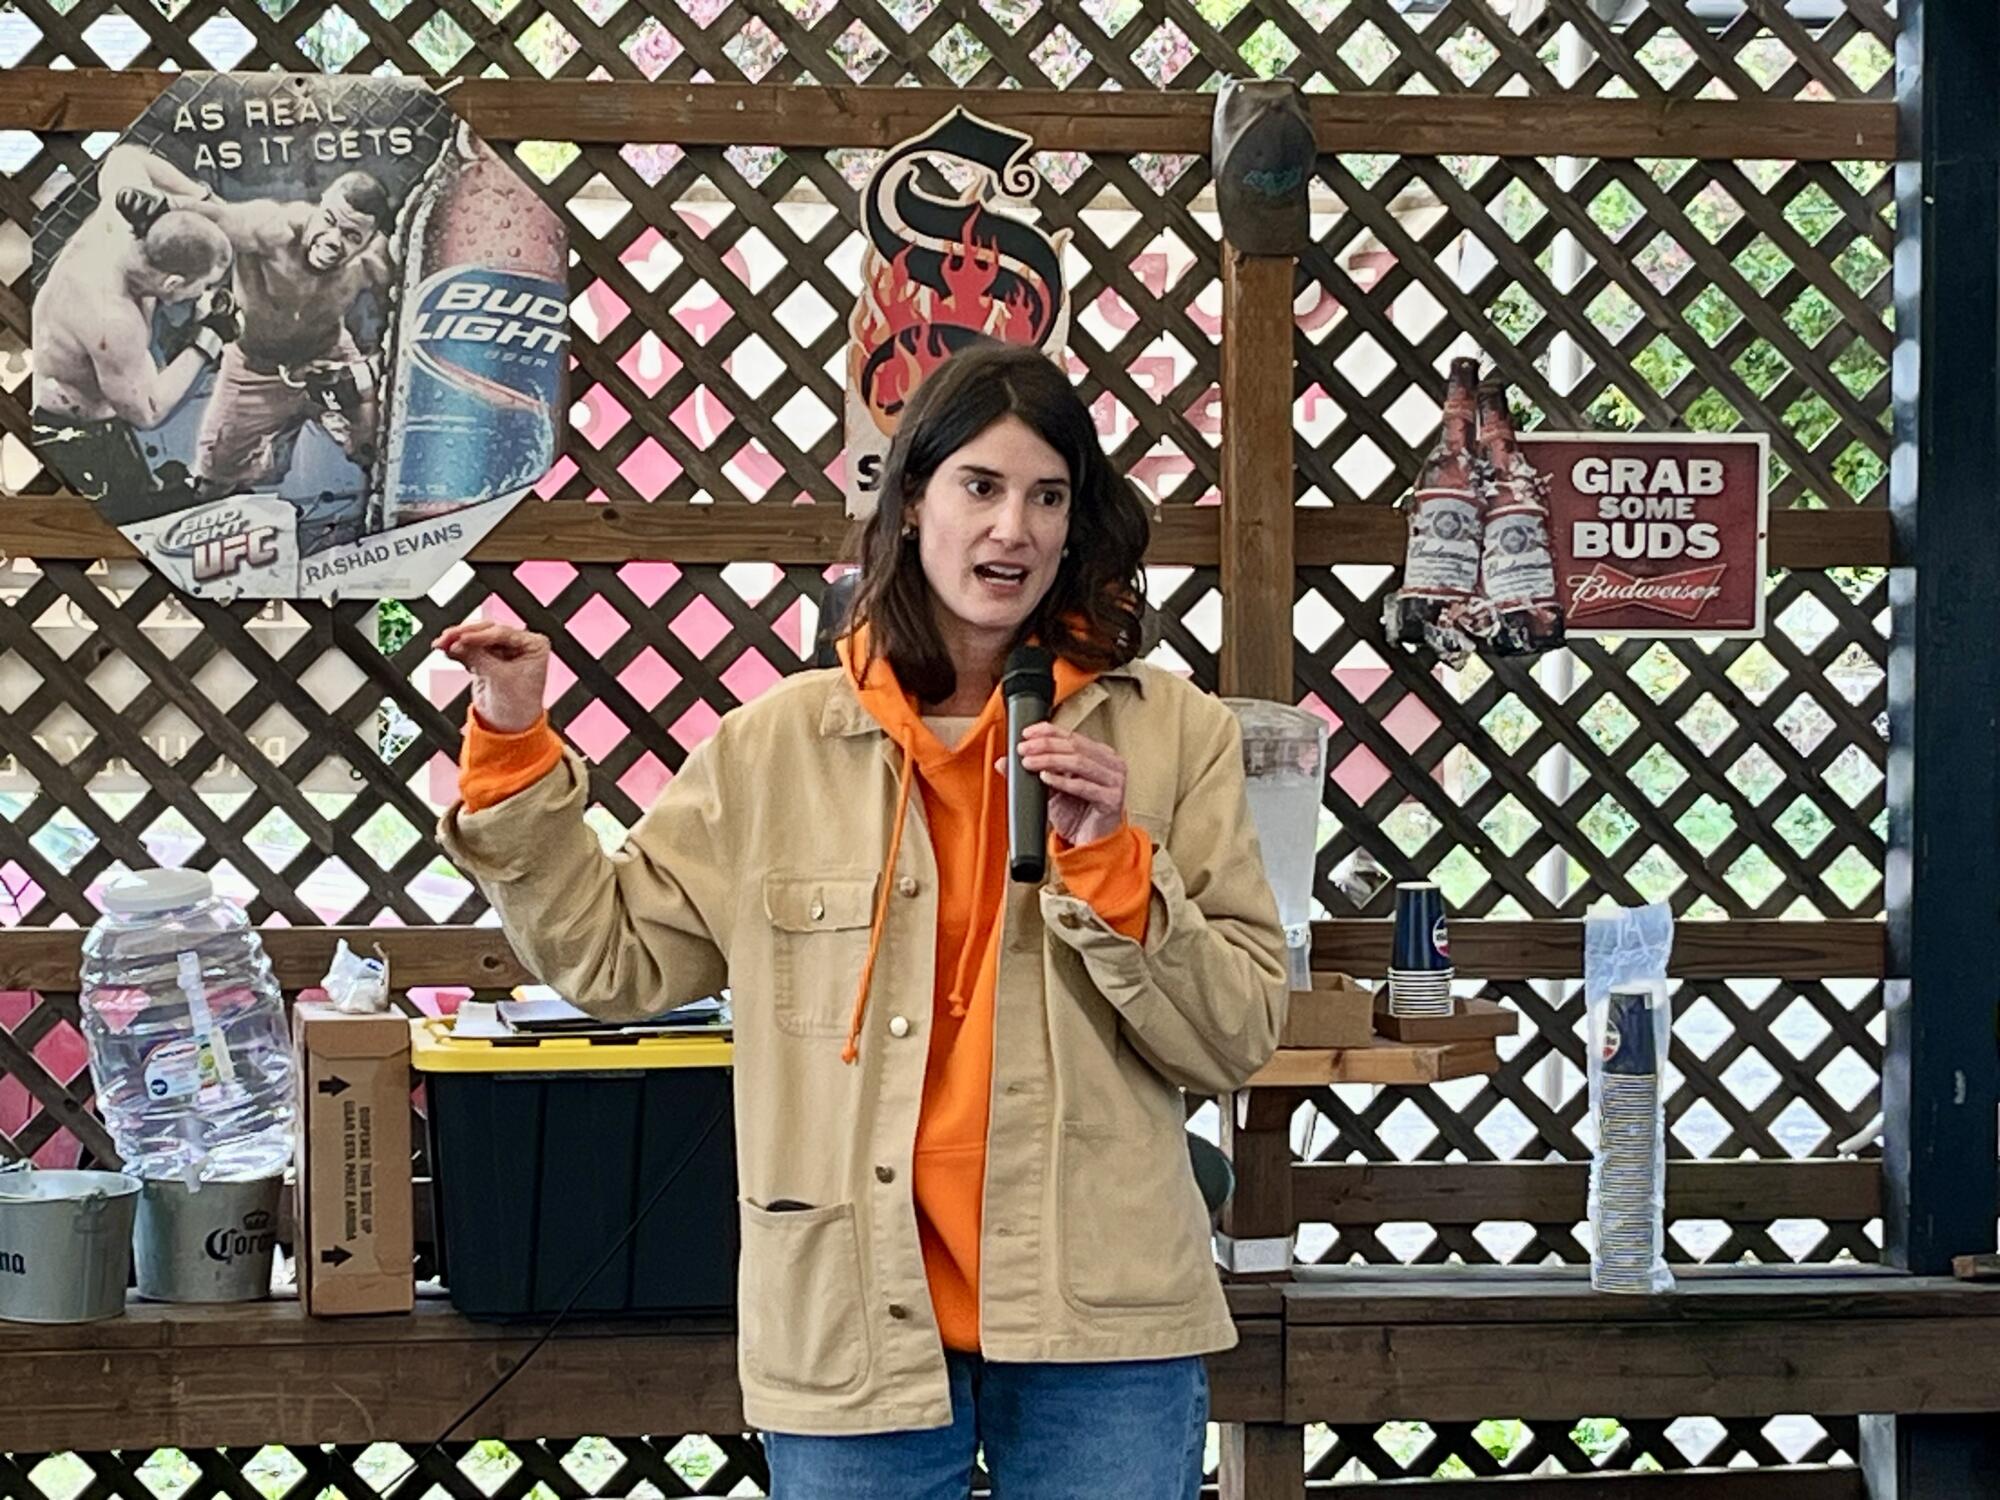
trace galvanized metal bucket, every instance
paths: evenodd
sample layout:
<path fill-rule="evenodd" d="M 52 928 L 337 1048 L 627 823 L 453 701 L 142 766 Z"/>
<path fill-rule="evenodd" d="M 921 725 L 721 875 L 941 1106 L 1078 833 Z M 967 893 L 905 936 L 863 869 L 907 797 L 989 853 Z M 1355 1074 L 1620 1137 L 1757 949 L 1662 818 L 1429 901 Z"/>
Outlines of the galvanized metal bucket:
<path fill-rule="evenodd" d="M 281 1177 L 240 1181 L 208 1181 L 193 1190 L 179 1179 L 145 1181 L 139 1202 L 134 1244 L 139 1295 L 150 1300 L 183 1303 L 218 1303 L 257 1300 L 270 1295 Z"/>
<path fill-rule="evenodd" d="M 84 1323 L 122 1314 L 131 1267 L 132 1235 L 140 1181 L 125 1174 L 99 1171 L 39 1170 L 24 1166 L 0 1170 L 0 1320 L 36 1323 Z"/>

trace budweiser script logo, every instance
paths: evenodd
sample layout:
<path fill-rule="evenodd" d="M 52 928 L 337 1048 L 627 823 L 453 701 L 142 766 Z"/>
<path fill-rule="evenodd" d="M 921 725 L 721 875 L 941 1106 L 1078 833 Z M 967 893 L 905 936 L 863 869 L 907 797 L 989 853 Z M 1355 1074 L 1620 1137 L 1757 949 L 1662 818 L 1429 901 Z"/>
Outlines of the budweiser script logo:
<path fill-rule="evenodd" d="M 1652 610 L 1681 620 L 1696 621 L 1709 603 L 1722 595 L 1721 581 L 1729 564 L 1716 564 L 1669 574 L 1639 578 L 1600 561 L 1587 573 L 1568 578 L 1569 597 L 1568 616 L 1572 621 L 1597 613 L 1606 613 L 1628 606 Z"/>

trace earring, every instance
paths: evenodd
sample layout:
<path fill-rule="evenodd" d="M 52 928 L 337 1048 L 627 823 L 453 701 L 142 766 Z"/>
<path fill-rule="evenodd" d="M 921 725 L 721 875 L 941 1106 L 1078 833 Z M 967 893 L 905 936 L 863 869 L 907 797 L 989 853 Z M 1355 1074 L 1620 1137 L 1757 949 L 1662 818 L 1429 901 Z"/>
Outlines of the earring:
<path fill-rule="evenodd" d="M 918 535 L 918 530 L 916 526 L 912 524 L 907 524 L 902 528 L 901 535 L 902 539 L 906 541 L 914 540 Z"/>

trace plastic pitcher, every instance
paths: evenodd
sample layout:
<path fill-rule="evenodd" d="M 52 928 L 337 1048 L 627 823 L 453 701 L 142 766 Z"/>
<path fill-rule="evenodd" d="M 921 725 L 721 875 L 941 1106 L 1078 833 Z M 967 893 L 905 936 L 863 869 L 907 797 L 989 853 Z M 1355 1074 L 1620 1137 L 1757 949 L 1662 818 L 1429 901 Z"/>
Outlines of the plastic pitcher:
<path fill-rule="evenodd" d="M 1288 946 L 1291 988 L 1310 989 L 1310 915 L 1321 803 L 1326 771 L 1327 725 L 1321 718 L 1303 709 L 1268 700 L 1231 697 L 1223 701 L 1236 713 L 1241 727 L 1248 800 Z"/>

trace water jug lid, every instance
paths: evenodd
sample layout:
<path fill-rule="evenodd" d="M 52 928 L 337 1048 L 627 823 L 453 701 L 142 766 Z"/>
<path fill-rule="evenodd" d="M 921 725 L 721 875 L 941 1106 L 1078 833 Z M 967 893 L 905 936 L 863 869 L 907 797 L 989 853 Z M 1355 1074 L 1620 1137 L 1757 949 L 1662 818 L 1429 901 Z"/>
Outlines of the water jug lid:
<path fill-rule="evenodd" d="M 207 872 L 187 869 L 152 869 L 130 872 L 111 881 L 102 891 L 102 904 L 106 910 L 119 915 L 147 915 L 190 906 L 208 900 L 213 894 L 213 884 Z"/>

